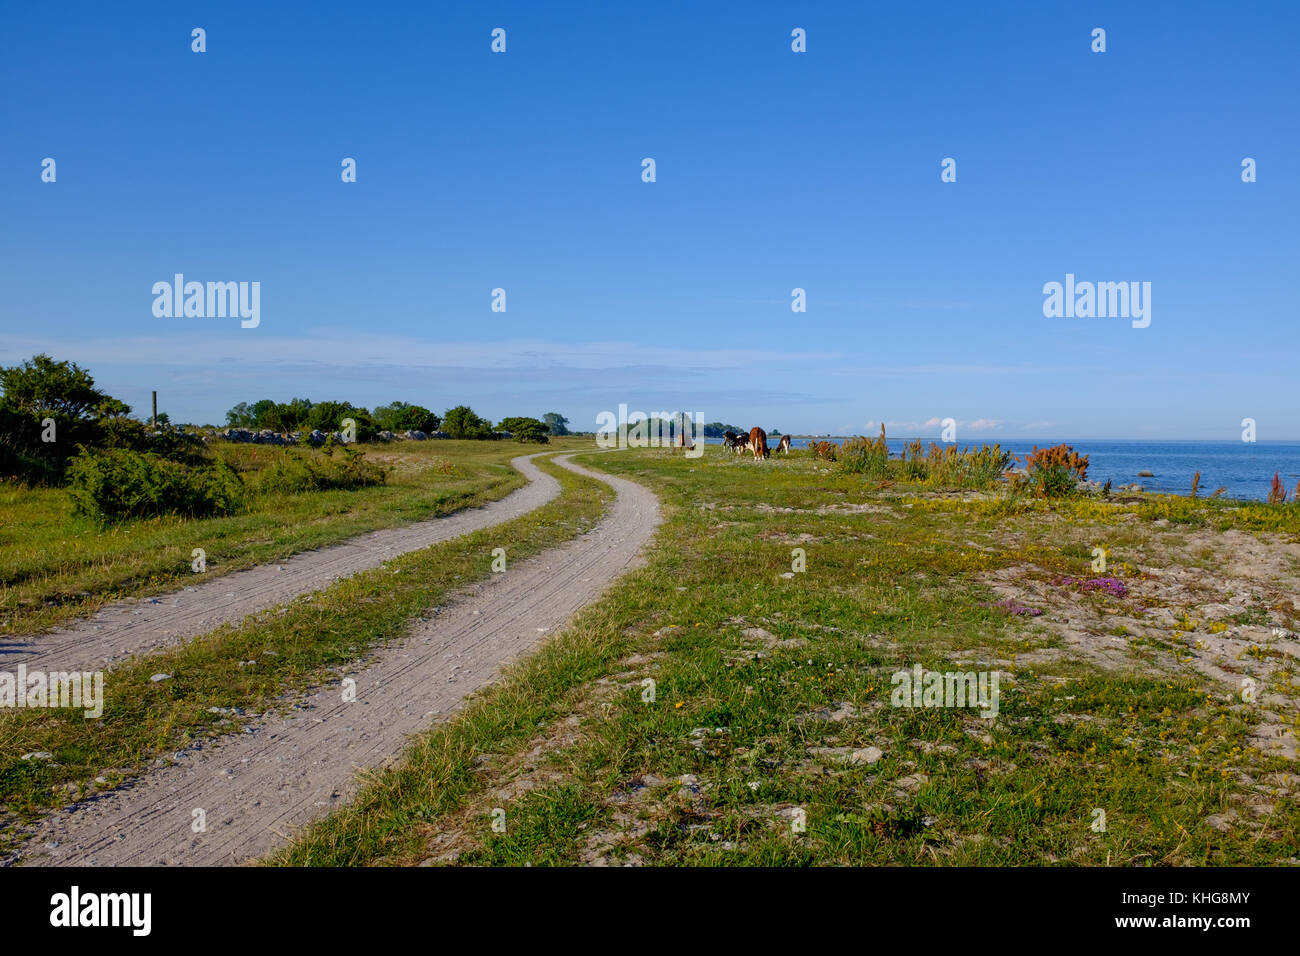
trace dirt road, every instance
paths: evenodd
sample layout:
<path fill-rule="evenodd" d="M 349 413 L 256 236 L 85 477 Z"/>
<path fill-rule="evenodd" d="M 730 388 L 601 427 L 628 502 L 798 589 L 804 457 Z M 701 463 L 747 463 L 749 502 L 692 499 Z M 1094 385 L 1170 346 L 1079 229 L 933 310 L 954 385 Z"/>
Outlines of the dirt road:
<path fill-rule="evenodd" d="M 212 741 L 176 755 L 174 763 L 151 772 L 130 785 L 56 813 L 42 821 L 20 855 L 23 862 L 50 865 L 212 865 L 250 862 L 287 841 L 294 830 L 339 806 L 356 792 L 358 771 L 379 766 L 401 752 L 408 737 L 456 711 L 465 696 L 492 680 L 503 664 L 531 648 L 583 606 L 597 598 L 614 579 L 639 563 L 639 553 L 661 520 L 655 495 L 631 481 L 590 472 L 559 458 L 562 466 L 609 483 L 618 494 L 606 517 L 589 532 L 560 547 L 514 565 L 455 597 L 429 621 L 419 623 L 403 641 L 376 652 L 351 675 L 356 682 L 356 701 L 345 704 L 338 680 L 301 699 L 288 714 L 264 716 L 248 733 Z M 195 810 L 205 813 L 206 832 L 194 832 Z"/>
<path fill-rule="evenodd" d="M 97 671 L 135 655 L 144 655 L 208 632 L 222 624 L 239 620 L 325 587 L 335 581 L 378 566 L 399 555 L 519 517 L 558 496 L 559 482 L 537 469 L 529 455 L 513 459 L 511 464 L 528 478 L 530 483 L 495 502 L 406 526 L 372 532 L 333 546 L 291 556 L 283 561 L 234 572 L 176 592 L 110 605 L 93 617 L 43 635 L 0 639 L 0 666 L 12 672 L 19 664 L 46 671 Z"/>

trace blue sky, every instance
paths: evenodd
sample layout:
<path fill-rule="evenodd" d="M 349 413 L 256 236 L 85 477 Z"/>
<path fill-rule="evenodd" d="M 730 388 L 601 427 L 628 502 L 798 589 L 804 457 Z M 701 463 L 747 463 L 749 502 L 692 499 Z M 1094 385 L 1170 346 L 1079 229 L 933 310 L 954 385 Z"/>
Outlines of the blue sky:
<path fill-rule="evenodd" d="M 602 409 L 697 410 L 707 419 L 796 431 L 939 435 L 938 418 L 955 417 L 960 441 L 1005 437 L 1238 438 L 1242 417 L 1257 419 L 1259 440 L 1300 439 L 1297 393 L 1300 139 L 1296 4 L 774 4 L 649 4 L 136 4 L 6 5 L 0 16 L 0 280 L 0 364 L 42 351 L 84 364 L 111 393 L 145 411 L 151 387 L 174 420 L 217 422 L 235 401 L 303 395 L 371 406 L 399 398 L 441 409 L 464 402 L 490 417 L 558 411 L 589 430 Z M 1069 273 L 1081 280 L 1151 282 L 1152 324 L 1143 330 L 1120 318 L 1044 318 L 1042 286 Z M 151 286 L 181 271 L 189 280 L 261 282 L 261 325 L 216 318 L 155 318 Z M 340 182 L 342 158 L 357 159 L 357 183 Z M 207 53 L 191 53 L 191 28 L 207 30 Z M 792 288 L 807 289 L 807 313 L 791 313 Z M 490 52 L 492 28 L 507 30 L 507 53 Z M 1257 160 L 1258 182 L 1241 182 L 1242 158 Z M 1092 28 L 1106 29 L 1107 53 L 1090 51 Z M 939 181 L 944 157 L 957 160 L 957 182 Z M 807 53 L 790 51 L 793 28 L 807 30 Z M 41 182 L 42 158 L 57 160 L 57 182 Z M 642 158 L 656 159 L 657 182 L 641 182 Z M 506 289 L 507 312 L 490 311 L 495 287 Z"/>

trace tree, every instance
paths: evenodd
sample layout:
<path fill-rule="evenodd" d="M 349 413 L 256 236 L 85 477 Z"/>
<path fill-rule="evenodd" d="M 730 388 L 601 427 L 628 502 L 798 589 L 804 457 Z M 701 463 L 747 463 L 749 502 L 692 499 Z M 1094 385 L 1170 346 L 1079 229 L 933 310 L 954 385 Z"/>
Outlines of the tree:
<path fill-rule="evenodd" d="M 107 404 L 129 409 L 97 388 L 90 374 L 75 364 L 65 361 L 57 362 L 47 355 L 39 354 L 21 365 L 0 369 L 0 387 L 5 405 L 12 409 L 34 415 L 40 413 L 62 417 L 69 421 L 90 421 L 101 417 L 101 408 Z"/>
<path fill-rule="evenodd" d="M 40 354 L 19 365 L 0 369 L 0 473 L 27 481 L 52 481 L 60 479 L 67 461 L 76 453 L 78 445 L 94 446 L 102 439 L 104 422 L 125 416 L 130 410 L 129 406 L 98 389 L 90 373 L 75 364 Z"/>
<path fill-rule="evenodd" d="M 444 430 L 453 438 L 464 439 L 489 439 L 493 437 L 493 432 L 491 423 L 477 415 L 470 407 L 462 405 L 447 410 L 443 417 L 442 425 Z"/>
<path fill-rule="evenodd" d="M 251 409 L 253 420 L 250 427 L 261 428 L 270 428 L 269 420 L 277 405 L 277 403 L 270 399 L 263 399 L 254 403 Z"/>
<path fill-rule="evenodd" d="M 548 430 L 549 435 L 556 436 L 564 436 L 570 434 L 568 428 L 569 420 L 558 413 L 550 412 L 543 415 L 543 420 Z"/>
<path fill-rule="evenodd" d="M 325 401 L 312 405 L 303 424 L 306 429 L 317 429 L 325 432 L 340 431 L 342 419 L 353 416 L 357 409 L 348 402 Z"/>
<path fill-rule="evenodd" d="M 721 438 L 728 431 L 738 434 L 743 430 L 739 426 L 729 425 L 719 422 L 714 422 L 704 424 L 703 433 L 706 438 Z"/>
<path fill-rule="evenodd" d="M 252 406 L 245 402 L 240 402 L 225 413 L 228 427 L 235 428 L 253 428 L 257 426 L 257 416 Z"/>
<path fill-rule="evenodd" d="M 394 432 L 421 431 L 428 433 L 437 431 L 441 423 L 439 416 L 423 406 L 395 401 L 386 406 L 379 406 L 374 409 L 373 416 L 376 424 L 380 429 Z"/>
<path fill-rule="evenodd" d="M 549 443 L 548 428 L 545 422 L 529 417 L 516 416 L 503 419 L 498 426 L 500 430 L 510 432 L 516 441 L 526 442 Z"/>

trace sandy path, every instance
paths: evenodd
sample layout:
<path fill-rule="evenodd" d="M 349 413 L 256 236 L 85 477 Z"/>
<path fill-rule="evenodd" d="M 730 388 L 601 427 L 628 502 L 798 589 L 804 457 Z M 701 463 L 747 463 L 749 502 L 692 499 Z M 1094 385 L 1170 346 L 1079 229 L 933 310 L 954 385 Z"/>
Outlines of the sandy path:
<path fill-rule="evenodd" d="M 561 459 L 562 466 L 609 483 L 618 493 L 609 513 L 593 530 L 559 547 L 513 565 L 462 593 L 428 620 L 419 622 L 403 641 L 377 651 L 354 673 L 357 700 L 344 704 L 337 679 L 300 701 L 288 715 L 265 715 L 245 734 L 215 740 L 175 755 L 175 762 L 126 786 L 58 812 L 42 820 L 21 855 L 32 863 L 59 865 L 218 865 L 254 860 L 286 842 L 294 830 L 350 800 L 358 785 L 357 771 L 379 766 L 402 750 L 409 736 L 457 710 L 466 695 L 494 679 L 503 664 L 530 649 L 548 632 L 563 625 L 577 609 L 597 598 L 616 577 L 640 563 L 639 552 L 659 523 L 658 501 L 646 488 L 624 479 L 592 473 Z M 194 810 L 206 811 L 206 833 L 191 830 Z"/>
<path fill-rule="evenodd" d="M 0 668 L 11 672 L 20 664 L 47 671 L 96 671 L 139 654 L 148 654 L 276 606 L 409 552 L 523 515 L 558 496 L 559 482 L 537 469 L 529 455 L 515 458 L 510 464 L 529 478 L 529 483 L 498 501 L 409 525 L 371 532 L 332 546 L 296 554 L 285 560 L 228 574 L 176 592 L 109 605 L 93 617 L 43 635 L 0 639 Z"/>

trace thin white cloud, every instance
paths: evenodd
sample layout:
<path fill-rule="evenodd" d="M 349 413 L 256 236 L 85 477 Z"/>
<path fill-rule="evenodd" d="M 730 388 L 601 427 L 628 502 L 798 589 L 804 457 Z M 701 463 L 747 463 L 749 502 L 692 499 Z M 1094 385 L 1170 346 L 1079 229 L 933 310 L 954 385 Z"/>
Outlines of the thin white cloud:
<path fill-rule="evenodd" d="M 665 367 L 675 369 L 738 369 L 841 359 L 844 354 L 835 352 L 746 349 L 698 349 L 627 342 L 557 343 L 533 340 L 446 343 L 417 338 L 373 335 L 363 330 L 330 330 L 299 338 L 277 338 L 235 328 L 223 333 L 191 329 L 173 336 L 146 336 L 85 339 L 72 344 L 34 337 L 0 335 L 0 355 L 4 361 L 17 361 L 42 351 L 87 366 L 114 364 L 175 366 L 226 363 L 304 367 L 429 369 L 434 368 L 487 369 L 549 368 L 604 369 Z"/>

